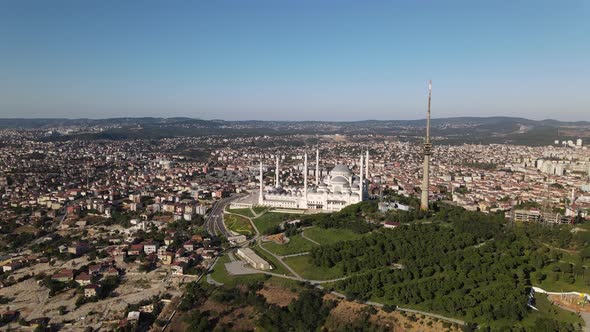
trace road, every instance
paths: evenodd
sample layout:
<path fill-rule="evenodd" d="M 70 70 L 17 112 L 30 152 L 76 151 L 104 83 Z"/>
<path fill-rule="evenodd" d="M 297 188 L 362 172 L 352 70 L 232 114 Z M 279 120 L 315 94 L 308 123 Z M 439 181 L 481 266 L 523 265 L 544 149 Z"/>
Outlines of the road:
<path fill-rule="evenodd" d="M 315 280 L 305 279 L 295 271 L 287 264 L 282 259 L 286 257 L 305 255 L 309 254 L 308 252 L 300 253 L 292 255 L 282 256 L 277 255 L 265 248 L 262 244 L 262 238 L 258 229 L 250 217 L 243 216 L 251 222 L 256 234 L 253 239 L 242 244 L 241 247 L 246 247 L 255 241 L 260 249 L 272 256 L 289 271 L 292 275 L 279 274 L 267 271 L 263 271 L 249 268 L 245 266 L 246 264 L 242 262 L 242 265 L 238 268 L 243 272 L 237 274 L 251 274 L 260 273 L 276 277 L 298 281 L 307 282 L 320 289 L 325 289 L 321 285 L 325 283 L 331 283 L 347 279 L 351 276 L 346 276 L 329 280 Z M 463 325 L 466 323 L 463 321 L 440 315 L 408 308 L 396 307 L 396 310 L 425 315 Z M 220 200 L 214 208 L 209 216 L 213 216 L 216 210 L 221 211 L 221 215 L 223 215 L 223 210 L 229 202 L 222 200 Z M 368 301 L 364 304 L 383 307 L 383 304 Z M 346 299 L 346 295 L 332 291 L 331 293 L 336 296 Z M 211 284 L 220 284 L 214 280 L 208 275 L 208 282 Z M 212 226 L 208 218 L 207 223 L 208 231 Z M 221 217 L 221 223 L 224 231 L 223 219 Z M 231 251 L 229 254 L 233 262 L 235 258 L 231 256 Z M 309 239 L 310 241 L 315 242 L 314 240 Z M 223 208 L 219 205 L 223 204 Z"/>
<path fill-rule="evenodd" d="M 214 236 L 220 234 L 224 235 L 226 238 L 232 236 L 231 232 L 229 232 L 226 228 L 223 221 L 223 217 L 224 211 L 226 206 L 237 199 L 243 197 L 243 195 L 237 195 L 221 199 L 214 204 L 210 212 L 205 221 L 205 227 L 210 236 Z"/>
<path fill-rule="evenodd" d="M 569 307 L 560 305 L 559 303 L 554 304 L 558 306 L 563 309 L 579 314 L 584 321 L 585 325 L 582 330 L 585 332 L 590 332 L 590 313 L 586 312 L 580 312 Z M 541 293 L 551 295 L 565 295 L 579 297 L 587 297 L 586 293 L 574 292 L 550 292 L 538 287 L 532 287 L 535 294 L 536 293 Z"/>

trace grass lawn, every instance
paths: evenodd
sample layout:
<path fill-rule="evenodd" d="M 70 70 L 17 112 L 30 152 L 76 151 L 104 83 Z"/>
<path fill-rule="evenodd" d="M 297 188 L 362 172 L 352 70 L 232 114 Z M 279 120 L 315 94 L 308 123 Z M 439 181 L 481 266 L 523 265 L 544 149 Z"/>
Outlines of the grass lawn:
<path fill-rule="evenodd" d="M 319 227 L 312 227 L 304 230 L 305 236 L 323 245 L 326 244 L 331 244 L 337 242 L 357 239 L 361 237 L 362 235 L 352 232 L 351 230 L 345 229 L 329 228 L 327 229 Z"/>
<path fill-rule="evenodd" d="M 561 254 L 561 261 L 568 262 L 575 265 L 576 263 L 580 263 L 581 261 L 579 253 L 575 253 L 564 251 L 556 251 Z"/>
<path fill-rule="evenodd" d="M 304 278 L 312 280 L 328 280 L 337 278 L 345 276 L 341 269 L 338 265 L 331 268 L 319 267 L 313 265 L 309 256 L 298 256 L 284 259 L 285 263 L 289 265 L 293 269 Z"/>
<path fill-rule="evenodd" d="M 263 212 L 268 210 L 269 208 L 270 207 L 260 206 L 256 206 L 252 207 L 252 210 L 257 214 L 259 214 Z"/>
<path fill-rule="evenodd" d="M 255 234 L 254 230 L 250 222 L 247 218 L 241 216 L 233 215 L 229 215 L 224 215 L 224 220 L 226 227 L 232 231 L 248 236 L 251 236 Z"/>
<path fill-rule="evenodd" d="M 297 219 L 300 217 L 297 215 L 278 213 L 268 212 L 255 219 L 252 219 L 261 234 L 269 234 L 269 232 L 275 229 L 277 225 L 281 224 L 284 221 Z"/>
<path fill-rule="evenodd" d="M 281 256 L 299 253 L 306 252 L 310 251 L 313 247 L 317 245 L 298 234 L 297 235 L 291 236 L 289 242 L 284 244 L 278 244 L 274 242 L 268 242 L 264 244 L 265 248 L 274 253 Z"/>
<path fill-rule="evenodd" d="M 225 267 L 225 263 L 231 262 L 227 254 L 220 257 L 211 273 L 211 278 L 216 281 L 222 283 L 226 286 L 232 287 L 238 284 L 249 284 L 261 281 L 264 281 L 269 278 L 263 274 L 259 274 L 245 275 L 235 276 L 229 275 Z M 205 276 L 202 280 L 206 283 Z"/>
<path fill-rule="evenodd" d="M 559 266 L 562 263 L 554 262 L 544 267 L 542 271 L 547 277 L 539 284 L 534 285 L 549 291 L 560 292 L 576 291 L 577 292 L 590 293 L 590 286 L 582 275 L 574 275 L 575 281 L 571 284 L 567 279 L 569 274 L 558 272 L 552 272 L 552 270 L 555 265 Z M 560 252 L 562 255 L 561 261 L 565 262 L 581 264 L 578 260 L 578 256 L 564 252 Z M 558 280 L 554 280 L 554 275 L 558 275 Z M 574 270 L 575 272 L 575 265 Z"/>
<path fill-rule="evenodd" d="M 230 262 L 230 261 L 229 257 L 225 254 L 219 258 L 216 264 L 210 274 L 213 279 L 218 282 L 225 283 L 231 278 L 227 272 L 225 268 L 224 264 Z M 206 276 L 202 279 L 205 280 Z"/>
<path fill-rule="evenodd" d="M 578 224 L 575 225 L 575 227 L 578 227 L 585 230 L 590 231 L 590 221 L 585 221 L 585 222 Z"/>
<path fill-rule="evenodd" d="M 564 280 L 553 281 L 548 278 L 542 281 L 540 285 L 534 284 L 537 286 L 547 291 L 560 292 L 567 292 L 572 291 L 584 293 L 590 293 L 590 288 L 585 282 L 581 276 L 576 276 L 575 282 L 572 285 Z M 543 271 L 548 274 L 552 272 L 548 271 Z"/>
<path fill-rule="evenodd" d="M 242 208 L 240 209 L 228 209 L 229 212 L 242 215 L 251 218 L 255 216 L 249 208 Z"/>
<path fill-rule="evenodd" d="M 560 321 L 570 323 L 575 325 L 580 324 L 584 325 L 583 319 L 579 317 L 575 313 L 565 310 L 555 305 L 552 305 L 545 294 L 536 294 L 535 297 L 536 302 L 535 307 L 540 310 L 538 311 L 531 310 L 530 314 L 517 325 L 524 327 L 533 327 L 536 319 L 542 317 L 549 318 Z"/>
<path fill-rule="evenodd" d="M 251 249 L 255 251 L 258 255 L 267 261 L 270 262 L 273 268 L 270 272 L 276 273 L 279 274 L 291 275 L 291 273 L 285 268 L 283 264 L 282 264 L 271 255 L 270 255 L 263 250 L 261 249 L 257 246 L 252 246 Z"/>

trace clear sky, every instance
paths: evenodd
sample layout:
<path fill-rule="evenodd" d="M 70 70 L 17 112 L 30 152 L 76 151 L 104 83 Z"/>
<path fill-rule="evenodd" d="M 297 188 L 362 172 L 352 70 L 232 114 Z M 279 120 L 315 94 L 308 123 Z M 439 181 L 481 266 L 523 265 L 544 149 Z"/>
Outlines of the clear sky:
<path fill-rule="evenodd" d="M 416 119 L 425 117 L 428 78 L 433 80 L 432 117 L 510 115 L 535 119 L 590 120 L 590 0 L 431 1 L 411 0 L 406 1 L 286 0 L 120 1 L 2 0 L 0 4 L 0 117 L 84 117 L 97 118 L 131 116 L 184 116 L 208 119 L 336 120 L 389 119 Z"/>

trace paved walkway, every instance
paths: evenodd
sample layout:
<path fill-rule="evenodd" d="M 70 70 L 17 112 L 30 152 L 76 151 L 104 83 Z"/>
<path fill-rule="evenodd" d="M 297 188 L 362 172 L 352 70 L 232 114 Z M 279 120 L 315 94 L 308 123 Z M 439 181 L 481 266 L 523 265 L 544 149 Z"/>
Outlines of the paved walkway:
<path fill-rule="evenodd" d="M 258 239 L 257 243 L 260 248 L 273 257 L 281 263 L 291 274 L 297 278 L 297 280 L 304 281 L 306 281 L 300 275 L 287 264 L 284 262 L 282 256 L 279 256 L 270 251 L 263 246 L 262 246 L 261 242 L 261 238 L 258 238 Z"/>
<path fill-rule="evenodd" d="M 313 285 L 318 285 L 322 284 L 336 282 L 345 279 L 349 277 L 344 277 L 328 280 L 314 280 L 304 279 L 293 276 L 266 271 L 259 270 L 249 267 L 247 263 L 238 260 L 225 264 L 225 267 L 229 274 L 234 275 L 262 274 L 264 274 L 281 278 L 294 280 L 308 282 Z"/>
<path fill-rule="evenodd" d="M 311 239 L 306 236 L 305 237 L 304 230 L 302 230 L 301 235 L 303 238 L 317 245 L 322 245 L 316 241 Z"/>
<path fill-rule="evenodd" d="M 574 295 L 578 297 L 583 296 L 587 298 L 589 297 L 586 293 L 574 292 L 550 292 L 538 287 L 532 287 L 533 291 L 537 293 L 542 293 L 552 295 Z M 586 332 L 590 332 L 590 313 L 584 312 L 577 312 L 574 310 L 570 308 L 564 306 L 560 306 L 560 305 L 556 303 L 560 308 L 573 312 L 578 313 L 585 323 L 585 327 L 583 327 L 583 331 Z"/>
<path fill-rule="evenodd" d="M 277 260 L 298 280 L 304 281 L 304 279 L 288 265 L 284 262 L 281 256 L 279 256 L 268 250 L 261 244 L 261 238 L 260 233 L 257 227 L 253 221 L 251 217 L 246 217 L 250 222 L 256 234 L 254 238 L 253 238 L 261 249 L 273 257 Z M 269 272 L 262 272 L 264 273 L 277 276 L 286 277 L 286 276 Z M 258 214 L 254 219 L 259 216 Z M 250 242 L 246 242 L 247 245 Z M 264 214 L 264 212 L 260 214 Z"/>
<path fill-rule="evenodd" d="M 213 279 L 210 274 L 217 263 L 219 259 L 220 256 L 218 256 L 215 260 L 209 267 L 205 273 L 206 273 L 206 281 L 210 284 L 212 284 L 217 286 L 221 286 L 224 284 L 219 282 L 218 282 Z M 200 278 L 199 276 L 199 281 L 202 276 L 202 274 Z"/>
<path fill-rule="evenodd" d="M 252 216 L 252 219 L 257 218 L 262 215 L 266 213 L 267 211 L 268 210 L 264 210 L 264 211 L 260 213 L 256 213 L 252 207 L 249 208 L 251 212 L 254 216 L 253 218 Z"/>
<path fill-rule="evenodd" d="M 217 286 L 223 286 L 224 284 L 220 282 L 215 281 L 211 276 L 212 275 L 208 274 L 207 275 L 206 279 L 207 283 Z"/>
<path fill-rule="evenodd" d="M 402 311 L 416 314 L 420 314 L 444 320 L 461 325 L 465 325 L 464 321 L 432 313 L 422 311 L 413 309 L 396 306 L 396 311 Z M 369 301 L 365 301 L 364 304 L 376 306 L 381 308 L 385 306 L 381 303 Z M 346 299 L 346 296 L 344 294 L 333 291 L 332 290 L 331 294 L 341 298 Z M 323 289 L 323 287 L 317 286 L 318 288 Z"/>
<path fill-rule="evenodd" d="M 284 259 L 284 258 L 288 258 L 300 256 L 308 255 L 311 253 L 309 252 L 303 252 L 299 253 L 293 254 L 281 256 L 280 257 Z"/>
<path fill-rule="evenodd" d="M 258 215 L 255 214 L 252 208 L 250 208 L 255 217 L 254 218 L 246 217 L 252 225 L 257 235 L 252 239 L 257 241 L 258 247 L 279 261 L 293 276 L 258 270 L 247 267 L 244 261 L 232 259 L 232 262 L 224 264 L 230 274 L 239 275 L 260 273 L 272 276 L 304 282 L 308 282 L 318 288 L 323 289 L 322 284 L 335 282 L 347 279 L 349 276 L 328 280 L 314 280 L 304 279 L 287 264 L 282 260 L 285 258 L 306 255 L 310 252 L 306 252 L 282 256 L 277 255 L 265 248 L 262 244 L 262 240 L 260 233 L 252 219 L 256 218 L 262 214 L 264 214 L 266 211 Z M 463 325 L 465 324 L 463 321 L 452 318 L 408 308 L 396 307 L 396 310 L 419 314 L 436 318 Z M 365 304 L 374 306 L 383 307 L 384 305 L 380 303 L 370 301 L 366 301 Z M 321 244 L 309 238 L 304 235 L 304 230 L 302 230 L 301 235 L 307 240 L 320 246 Z M 333 291 L 332 294 L 338 297 L 346 299 L 346 295 Z M 244 245 L 245 246 L 251 242 L 247 241 Z M 229 258 L 234 258 L 232 253 L 228 253 L 233 256 Z"/>
<path fill-rule="evenodd" d="M 581 317 L 584 321 L 585 322 L 585 326 L 581 329 L 585 332 L 590 332 L 590 313 L 588 313 L 582 312 L 584 313 L 580 313 Z"/>

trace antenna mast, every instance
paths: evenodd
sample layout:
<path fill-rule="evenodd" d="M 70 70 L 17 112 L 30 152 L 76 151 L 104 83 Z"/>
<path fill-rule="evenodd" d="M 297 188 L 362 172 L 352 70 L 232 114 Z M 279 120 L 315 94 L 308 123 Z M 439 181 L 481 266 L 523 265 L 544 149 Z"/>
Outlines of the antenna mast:
<path fill-rule="evenodd" d="M 432 153 L 432 146 L 430 136 L 430 128 L 431 106 L 431 96 L 432 84 L 429 80 L 428 90 L 429 88 L 428 101 L 427 119 L 426 128 L 426 136 L 424 146 L 424 154 L 423 177 L 421 197 L 421 210 L 426 211 L 428 210 L 429 190 L 429 168 L 430 156 Z"/>

